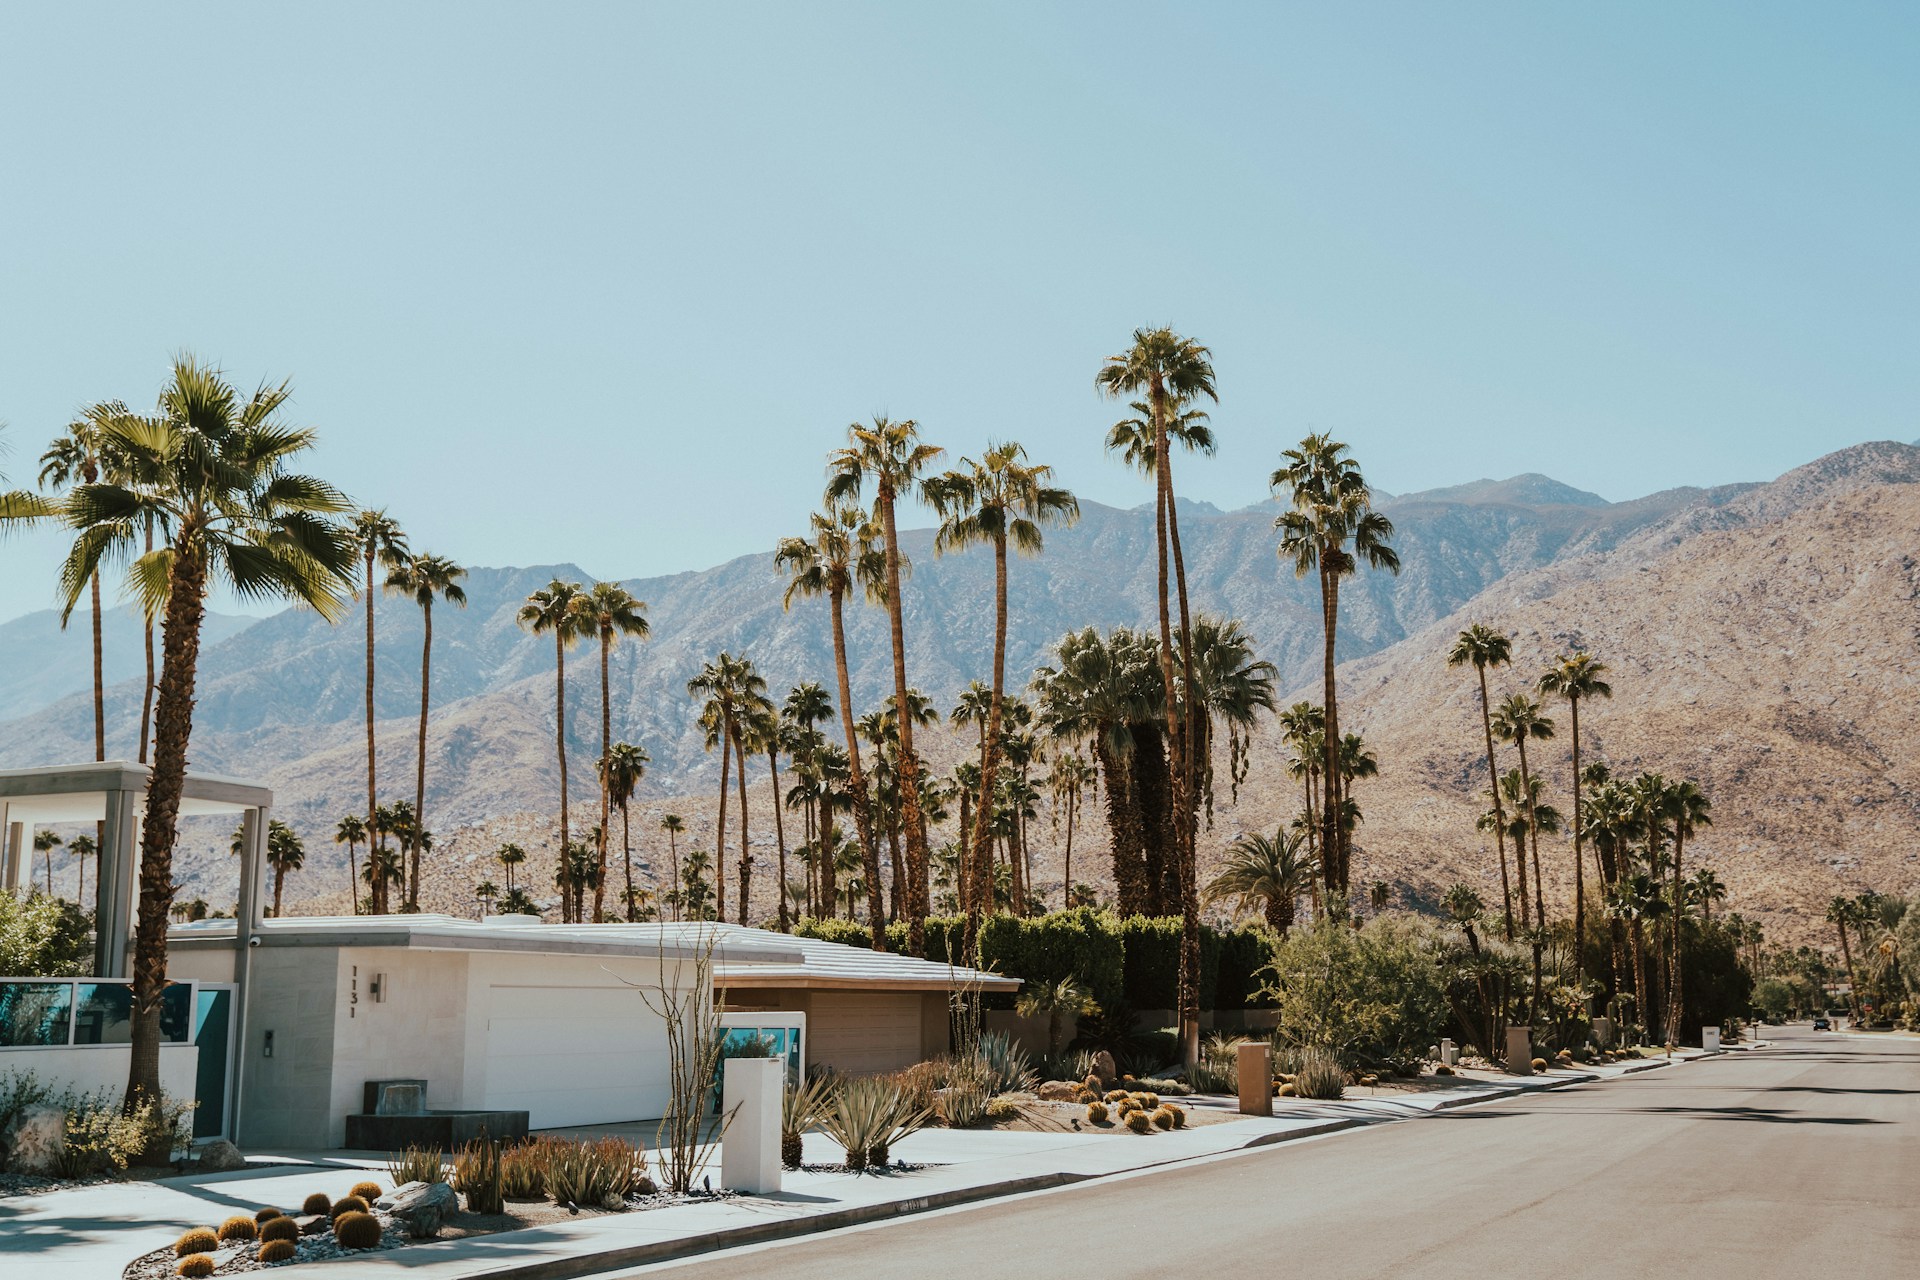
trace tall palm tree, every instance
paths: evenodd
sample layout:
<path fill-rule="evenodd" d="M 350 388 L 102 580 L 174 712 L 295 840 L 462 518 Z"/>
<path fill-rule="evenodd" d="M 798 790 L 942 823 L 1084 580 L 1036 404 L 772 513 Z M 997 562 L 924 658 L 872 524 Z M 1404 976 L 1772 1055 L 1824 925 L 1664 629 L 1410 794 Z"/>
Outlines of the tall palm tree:
<path fill-rule="evenodd" d="M 291 827 L 278 819 L 270 820 L 266 850 L 266 858 L 274 873 L 273 917 L 277 920 L 283 916 L 283 891 L 285 878 L 288 873 L 300 870 L 304 864 L 304 843 Z"/>
<path fill-rule="evenodd" d="M 1861 911 L 1856 900 L 1837 895 L 1830 899 L 1825 915 L 1826 921 L 1834 925 L 1838 936 L 1849 985 L 1849 1005 L 1855 1025 L 1860 1021 L 1859 986 L 1847 926 L 1857 922 Z"/>
<path fill-rule="evenodd" d="M 1565 698 L 1569 706 L 1572 741 L 1572 761 L 1574 781 L 1573 840 L 1575 870 L 1575 898 L 1574 929 L 1576 965 L 1584 975 L 1585 917 L 1585 895 L 1582 846 L 1584 837 L 1580 718 L 1580 703 L 1595 698 L 1611 698 L 1612 687 L 1603 677 L 1609 668 L 1584 650 L 1558 658 L 1540 677 L 1536 688 L 1542 697 L 1557 695 Z"/>
<path fill-rule="evenodd" d="M 160 1003 L 167 983 L 166 934 L 174 890 L 172 861 L 191 730 L 200 635 L 209 578 L 229 583 L 244 598 L 297 600 L 332 622 L 342 615 L 352 582 L 353 548 L 349 532 L 330 518 L 350 508 L 343 494 L 323 481 L 289 471 L 289 463 L 313 444 L 313 431 L 283 426 L 276 417 L 291 391 L 287 384 L 264 386 L 245 399 L 216 371 L 179 356 L 155 419 L 113 419 L 101 425 L 141 483 L 79 485 L 63 503 L 62 517 L 78 536 L 59 574 L 63 608 L 69 613 L 102 562 L 127 558 L 142 527 L 163 529 L 169 544 L 132 560 L 129 587 L 143 605 L 164 603 L 163 662 L 155 720 L 155 748 L 141 841 L 140 885 L 133 973 L 128 1102 L 159 1098 Z"/>
<path fill-rule="evenodd" d="M 660 828 L 668 834 L 670 847 L 669 862 L 671 874 L 671 899 L 675 907 L 677 921 L 682 901 L 680 860 L 677 851 L 677 837 L 686 830 L 684 820 L 680 815 L 668 813 L 660 821 Z"/>
<path fill-rule="evenodd" d="M 1491 716 L 1491 706 L 1487 676 L 1488 668 L 1509 664 L 1511 660 L 1511 641 L 1507 636 L 1484 624 L 1474 623 L 1459 633 L 1447 657 L 1449 667 L 1474 666 L 1478 680 L 1485 750 L 1494 812 L 1493 828 L 1498 834 L 1505 831 L 1505 816 L 1502 810 Z M 1503 835 L 1496 834 L 1496 848 L 1502 883 L 1505 938 L 1511 943 L 1514 936 L 1514 919 L 1511 884 Z"/>
<path fill-rule="evenodd" d="M 1668 1024 L 1670 1039 L 1679 1044 L 1681 1022 L 1685 1012 L 1682 969 L 1684 932 L 1680 910 L 1686 901 L 1683 879 L 1685 843 L 1702 827 L 1712 825 L 1711 802 L 1692 779 L 1682 779 L 1671 786 L 1666 797 L 1665 809 L 1672 826 L 1674 845 L 1671 896 L 1676 908 L 1676 917 L 1670 930 L 1671 946 Z"/>
<path fill-rule="evenodd" d="M 1299 578 L 1318 571 L 1323 630 L 1324 785 L 1326 789 L 1322 811 L 1323 876 L 1330 891 L 1346 892 L 1349 875 L 1349 852 L 1336 815 L 1342 798 L 1336 764 L 1340 736 L 1335 675 L 1340 582 L 1357 572 L 1362 563 L 1397 574 L 1401 563 L 1390 541 L 1394 532 L 1392 521 L 1373 507 L 1371 491 L 1356 460 L 1349 456 L 1346 445 L 1316 433 L 1283 454 L 1286 464 L 1272 473 L 1271 487 L 1284 491 L 1291 507 L 1274 522 L 1281 533 L 1278 550 L 1282 560 L 1290 559 Z"/>
<path fill-rule="evenodd" d="M 424 797 L 431 682 L 432 608 L 436 597 L 463 609 L 468 601 L 460 580 L 467 576 L 467 570 L 445 557 L 430 554 L 408 555 L 390 570 L 384 586 L 390 592 L 411 595 L 423 612 L 423 636 L 421 675 L 421 704 L 417 746 L 415 812 L 420 825 L 424 825 Z M 410 842 L 410 873 L 406 891 L 406 910 L 417 913 L 420 882 L 420 851 L 417 842 Z"/>
<path fill-rule="evenodd" d="M 581 584 L 554 578 L 547 586 L 531 593 L 517 615 L 519 625 L 536 635 L 551 634 L 554 639 L 556 658 L 556 748 L 559 767 L 560 797 L 560 848 L 563 860 L 570 841 L 568 776 L 567 770 L 564 656 L 566 651 L 587 633 L 581 602 L 583 594 Z M 563 893 L 563 920 L 568 913 L 564 905 L 570 898 Z"/>
<path fill-rule="evenodd" d="M 1699 868 L 1688 879 L 1687 886 L 1689 898 L 1701 904 L 1703 923 L 1711 923 L 1711 914 L 1714 903 L 1725 901 L 1728 896 L 1727 886 L 1711 868 Z"/>
<path fill-rule="evenodd" d="M 346 844 L 349 851 L 349 873 L 350 905 L 352 914 L 359 915 L 358 871 L 355 854 L 355 845 L 369 841 L 369 831 L 365 820 L 356 814 L 347 814 L 340 819 L 336 827 L 333 839 L 336 844 Z"/>
<path fill-rule="evenodd" d="M 1073 906 L 1072 856 L 1076 823 L 1083 796 L 1098 784 L 1094 767 L 1076 751 L 1060 751 L 1054 755 L 1048 781 L 1056 815 L 1064 809 L 1066 824 L 1063 864 L 1063 887 L 1062 910 Z"/>
<path fill-rule="evenodd" d="M 1177 572 L 1180 633 L 1192 637 L 1171 475 L 1170 428 L 1187 408 L 1203 398 L 1218 402 L 1210 349 L 1165 327 L 1135 330 L 1130 348 L 1107 359 L 1096 376 L 1096 389 L 1114 399 L 1143 396 L 1153 433 L 1152 475 L 1156 491 L 1157 600 L 1161 663 L 1173 784 L 1173 809 L 1178 816 L 1175 855 L 1181 887 L 1183 926 L 1180 979 L 1180 1017 L 1184 1063 L 1195 1066 L 1199 1057 L 1199 947 L 1198 892 L 1191 804 L 1195 775 L 1180 709 L 1180 686 L 1175 680 L 1173 631 L 1169 606 L 1169 552 Z M 1186 689 L 1194 684 L 1190 645 L 1181 652 Z"/>
<path fill-rule="evenodd" d="M 778 862 L 777 928 L 781 932 L 789 932 L 787 856 L 778 757 L 789 745 L 789 727 L 782 721 L 778 708 L 768 699 L 762 696 L 749 705 L 743 718 L 742 735 L 742 778 L 745 770 L 744 752 L 748 750 L 766 755 L 769 770 Z"/>
<path fill-rule="evenodd" d="M 1297 900 L 1302 893 L 1309 892 L 1319 870 L 1307 847 L 1303 834 L 1281 827 L 1271 835 L 1255 832 L 1243 834 L 1228 847 L 1222 868 L 1206 886 L 1205 897 L 1211 903 L 1231 898 L 1241 912 L 1261 909 L 1269 926 L 1284 937 L 1293 925 Z"/>
<path fill-rule="evenodd" d="M 878 416 L 870 427 L 854 424 L 848 428 L 848 444 L 830 454 L 826 503 L 860 502 L 869 480 L 874 487 L 874 510 L 884 543 L 885 601 L 889 617 L 896 703 L 906 705 L 908 685 L 901 586 L 903 578 L 896 509 L 901 494 L 912 498 L 926 470 L 935 464 L 944 451 L 920 440 L 917 424 L 910 420 L 894 421 Z M 929 863 L 926 826 L 920 791 L 920 762 L 914 747 L 912 717 L 902 717 L 896 765 L 907 851 L 907 892 L 908 946 L 913 955 L 925 956 L 925 918 L 930 908 Z"/>
<path fill-rule="evenodd" d="M 74 837 L 67 845 L 68 854 L 75 860 L 78 870 L 77 905 L 84 909 L 86 904 L 85 885 L 85 874 L 88 860 L 93 859 L 97 867 L 99 856 L 99 844 L 94 836 L 83 833 Z M 96 886 L 99 878 L 96 874 Z"/>
<path fill-rule="evenodd" d="M 44 856 L 46 872 L 46 891 L 49 898 L 54 894 L 53 871 L 53 852 L 64 843 L 63 838 L 51 829 L 41 828 L 35 831 L 32 844 L 34 851 Z M 29 867 L 29 881 L 31 880 Z"/>
<path fill-rule="evenodd" d="M 775 551 L 776 564 L 791 575 L 782 605 L 790 610 L 794 598 L 825 595 L 829 602 L 839 705 L 849 773 L 848 784 L 860 849 L 865 860 L 871 946 L 876 951 L 885 951 L 885 922 L 881 908 L 879 859 L 869 786 L 863 767 L 851 693 L 843 608 L 848 593 L 858 587 L 873 601 L 884 600 L 888 561 L 877 545 L 883 535 L 868 513 L 855 502 L 829 502 L 824 511 L 810 516 L 810 536 L 782 538 Z M 832 856 L 821 860 L 830 880 L 835 872 Z M 909 569 L 904 555 L 898 556 L 901 573 Z"/>
<path fill-rule="evenodd" d="M 724 920 L 726 907 L 724 863 L 730 763 L 736 754 L 740 759 L 741 886 L 740 922 L 745 924 L 746 894 L 751 874 L 744 781 L 745 756 L 740 750 L 740 720 L 754 697 L 763 697 L 766 685 L 749 658 L 736 658 L 724 650 L 716 658 L 703 664 L 702 670 L 686 683 L 689 696 L 704 699 L 699 718 L 706 730 L 708 750 L 718 747 L 722 758 L 719 811 L 716 833 L 715 871 L 716 909 Z"/>
<path fill-rule="evenodd" d="M 383 509 L 362 509 L 354 517 L 351 528 L 356 552 L 364 564 L 365 612 L 365 696 L 367 763 L 367 825 L 373 827 L 377 806 L 375 704 L 375 582 L 376 562 L 389 569 L 397 567 L 409 554 L 407 536 L 396 521 Z"/>
<path fill-rule="evenodd" d="M 958 468 L 927 480 L 925 491 L 942 520 L 935 537 L 936 555 L 986 544 L 993 550 L 995 570 L 995 624 L 990 696 L 983 736 L 980 789 L 970 846 L 972 867 L 963 868 L 961 897 L 967 920 L 964 955 L 977 960 L 976 943 L 984 902 L 966 886 L 982 884 L 990 874 L 990 859 L 982 856 L 987 842 L 1002 732 L 1008 611 L 1008 546 L 1026 556 L 1038 555 L 1044 546 L 1043 524 L 1072 524 L 1080 514 L 1077 500 L 1066 489 L 1050 484 L 1053 468 L 1029 463 L 1023 445 L 1008 442 L 990 446 L 979 461 L 963 457 Z"/>
<path fill-rule="evenodd" d="M 588 629 L 599 640 L 601 687 L 602 759 L 606 759 L 612 750 L 610 691 L 610 656 L 613 646 L 623 637 L 647 638 L 650 634 L 650 625 L 645 615 L 646 605 L 616 582 L 596 582 L 580 603 Z M 603 921 L 607 854 L 604 835 L 610 830 L 610 806 L 613 802 L 603 774 L 601 792 L 599 870 L 594 903 L 594 922 Z"/>
<path fill-rule="evenodd" d="M 1511 694 L 1497 706 L 1492 716 L 1492 730 L 1497 740 L 1515 746 L 1517 751 L 1526 832 L 1532 848 L 1536 924 L 1543 929 L 1546 923 L 1538 846 L 1539 824 L 1536 809 L 1535 790 L 1527 754 L 1528 740 L 1549 741 L 1554 735 L 1554 722 L 1543 714 L 1540 703 L 1524 694 Z M 1528 924 L 1526 895 L 1527 881 L 1526 848 L 1516 845 L 1516 859 L 1518 863 L 1522 927 Z"/>
<path fill-rule="evenodd" d="M 89 406 L 54 440 L 40 458 L 39 484 L 44 488 L 67 488 L 77 485 L 96 485 L 102 478 L 103 451 L 110 448 L 113 436 L 102 428 L 108 420 L 129 417 L 125 404 L 114 400 Z M 97 566 L 90 577 L 93 713 L 96 760 L 105 760 L 102 591 L 100 571 Z M 62 614 L 63 627 L 68 619 Z"/>
<path fill-rule="evenodd" d="M 517 843 L 505 842 L 497 849 L 494 856 L 505 871 L 506 885 L 509 895 L 515 891 L 515 869 L 526 861 L 527 857 L 526 851 Z"/>
<path fill-rule="evenodd" d="M 492 904 L 499 896 L 499 887 L 490 879 L 484 878 L 474 885 L 474 894 L 480 905 L 480 913 L 483 918 L 491 912 Z"/>
<path fill-rule="evenodd" d="M 649 757 L 642 747 L 624 741 L 611 744 L 598 763 L 603 795 L 619 809 L 622 822 L 625 895 L 623 901 L 629 903 L 625 918 L 632 923 L 635 918 L 632 907 L 633 866 L 629 819 L 629 807 L 633 794 L 644 777 Z M 596 921 L 600 919 L 598 904 L 600 897 L 596 892 Z M 604 878 L 604 840 L 602 846 L 603 882 Z"/>

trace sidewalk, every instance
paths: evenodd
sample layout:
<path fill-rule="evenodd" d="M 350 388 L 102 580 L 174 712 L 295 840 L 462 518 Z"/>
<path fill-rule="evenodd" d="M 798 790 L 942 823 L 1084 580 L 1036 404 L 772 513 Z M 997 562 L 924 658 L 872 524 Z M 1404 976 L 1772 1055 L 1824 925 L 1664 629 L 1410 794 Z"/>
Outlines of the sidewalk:
<path fill-rule="evenodd" d="M 786 1173 L 782 1193 L 599 1216 L 491 1236 L 418 1245 L 378 1256 L 342 1259 L 354 1280 L 464 1280 L 481 1276 L 550 1280 L 790 1237 L 1213 1156 L 1665 1067 L 1670 1060 L 1657 1058 L 1531 1077 L 1512 1077 L 1429 1093 L 1290 1106 L 1272 1118 L 1246 1118 L 1145 1137 L 1127 1134 L 928 1129 L 897 1144 L 894 1155 L 917 1169 L 861 1174 L 825 1169 Z M 0 1273 L 32 1279 L 114 1280 L 133 1257 L 169 1243 L 184 1230 L 271 1203 L 287 1209 L 317 1189 L 337 1198 L 383 1161 L 350 1152 L 263 1156 L 299 1162 L 140 1184 L 106 1184 L 32 1197 L 0 1199 Z M 839 1161 L 839 1148 L 821 1134 L 805 1138 L 805 1161 L 822 1166 Z M 1196 1107 L 1231 1107 L 1230 1100 L 1199 1099 Z M 1694 1050 L 1675 1054 L 1673 1063 L 1704 1055 Z"/>

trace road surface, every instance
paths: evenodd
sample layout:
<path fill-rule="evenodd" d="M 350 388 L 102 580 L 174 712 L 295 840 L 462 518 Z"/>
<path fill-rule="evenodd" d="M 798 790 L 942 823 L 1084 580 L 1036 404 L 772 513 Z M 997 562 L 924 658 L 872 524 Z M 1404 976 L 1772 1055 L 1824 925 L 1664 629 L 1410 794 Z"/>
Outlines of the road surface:
<path fill-rule="evenodd" d="M 786 1280 L 911 1277 L 933 1280 L 1122 1280 L 1127 1277 L 1544 1277 L 1550 1280 L 1651 1275 L 1669 1268 L 1755 1278 L 1920 1276 L 1920 1039 L 1858 1038 L 1772 1027 L 1774 1046 L 1596 1084 L 1120 1179 L 618 1273 L 709 1280 L 765 1273 Z"/>

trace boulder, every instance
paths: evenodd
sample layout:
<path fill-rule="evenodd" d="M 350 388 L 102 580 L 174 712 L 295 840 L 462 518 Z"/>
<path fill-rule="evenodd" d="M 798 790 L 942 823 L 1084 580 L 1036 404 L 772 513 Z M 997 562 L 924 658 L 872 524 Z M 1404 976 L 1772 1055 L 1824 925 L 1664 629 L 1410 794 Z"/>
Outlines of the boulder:
<path fill-rule="evenodd" d="M 1046 1101 L 1075 1101 L 1084 1085 L 1076 1082 L 1060 1081 L 1048 1081 L 1039 1085 L 1035 1091 L 1037 1098 Z"/>
<path fill-rule="evenodd" d="M 247 1168 L 247 1161 L 237 1147 L 227 1140 L 215 1140 L 196 1149 L 196 1168 L 202 1172 L 225 1172 L 241 1170 Z"/>
<path fill-rule="evenodd" d="M 1093 1055 L 1093 1072 L 1099 1079 L 1103 1087 L 1111 1089 L 1119 1075 L 1114 1059 L 1108 1051 L 1100 1050 Z"/>
<path fill-rule="evenodd" d="M 308 1236 L 320 1234 L 330 1231 L 331 1227 L 330 1216 L 323 1214 L 314 1215 L 295 1215 L 293 1220 L 299 1228 L 301 1236 Z"/>
<path fill-rule="evenodd" d="M 0 1167 L 21 1173 L 49 1175 L 56 1173 L 65 1148 L 66 1111 L 61 1107 L 42 1103 L 22 1108 L 0 1132 Z"/>
<path fill-rule="evenodd" d="M 404 1184 L 377 1202 L 377 1207 L 388 1213 L 414 1239 L 431 1239 L 437 1235 L 446 1218 L 458 1210 L 458 1197 L 447 1183 L 413 1183 Z"/>

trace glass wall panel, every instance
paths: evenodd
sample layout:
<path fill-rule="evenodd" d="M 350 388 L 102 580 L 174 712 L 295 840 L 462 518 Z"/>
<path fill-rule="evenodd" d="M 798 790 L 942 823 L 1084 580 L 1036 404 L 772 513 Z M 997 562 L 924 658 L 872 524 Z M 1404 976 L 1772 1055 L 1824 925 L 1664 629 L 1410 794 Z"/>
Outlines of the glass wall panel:
<path fill-rule="evenodd" d="M 131 1043 L 131 998 L 130 985 L 115 983 L 84 983 L 79 983 L 75 1014 L 75 1045 Z"/>
<path fill-rule="evenodd" d="M 0 1047 L 35 1047 L 64 1046 L 68 1044 L 73 1000 L 73 984 L 65 982 L 0 982 Z"/>

